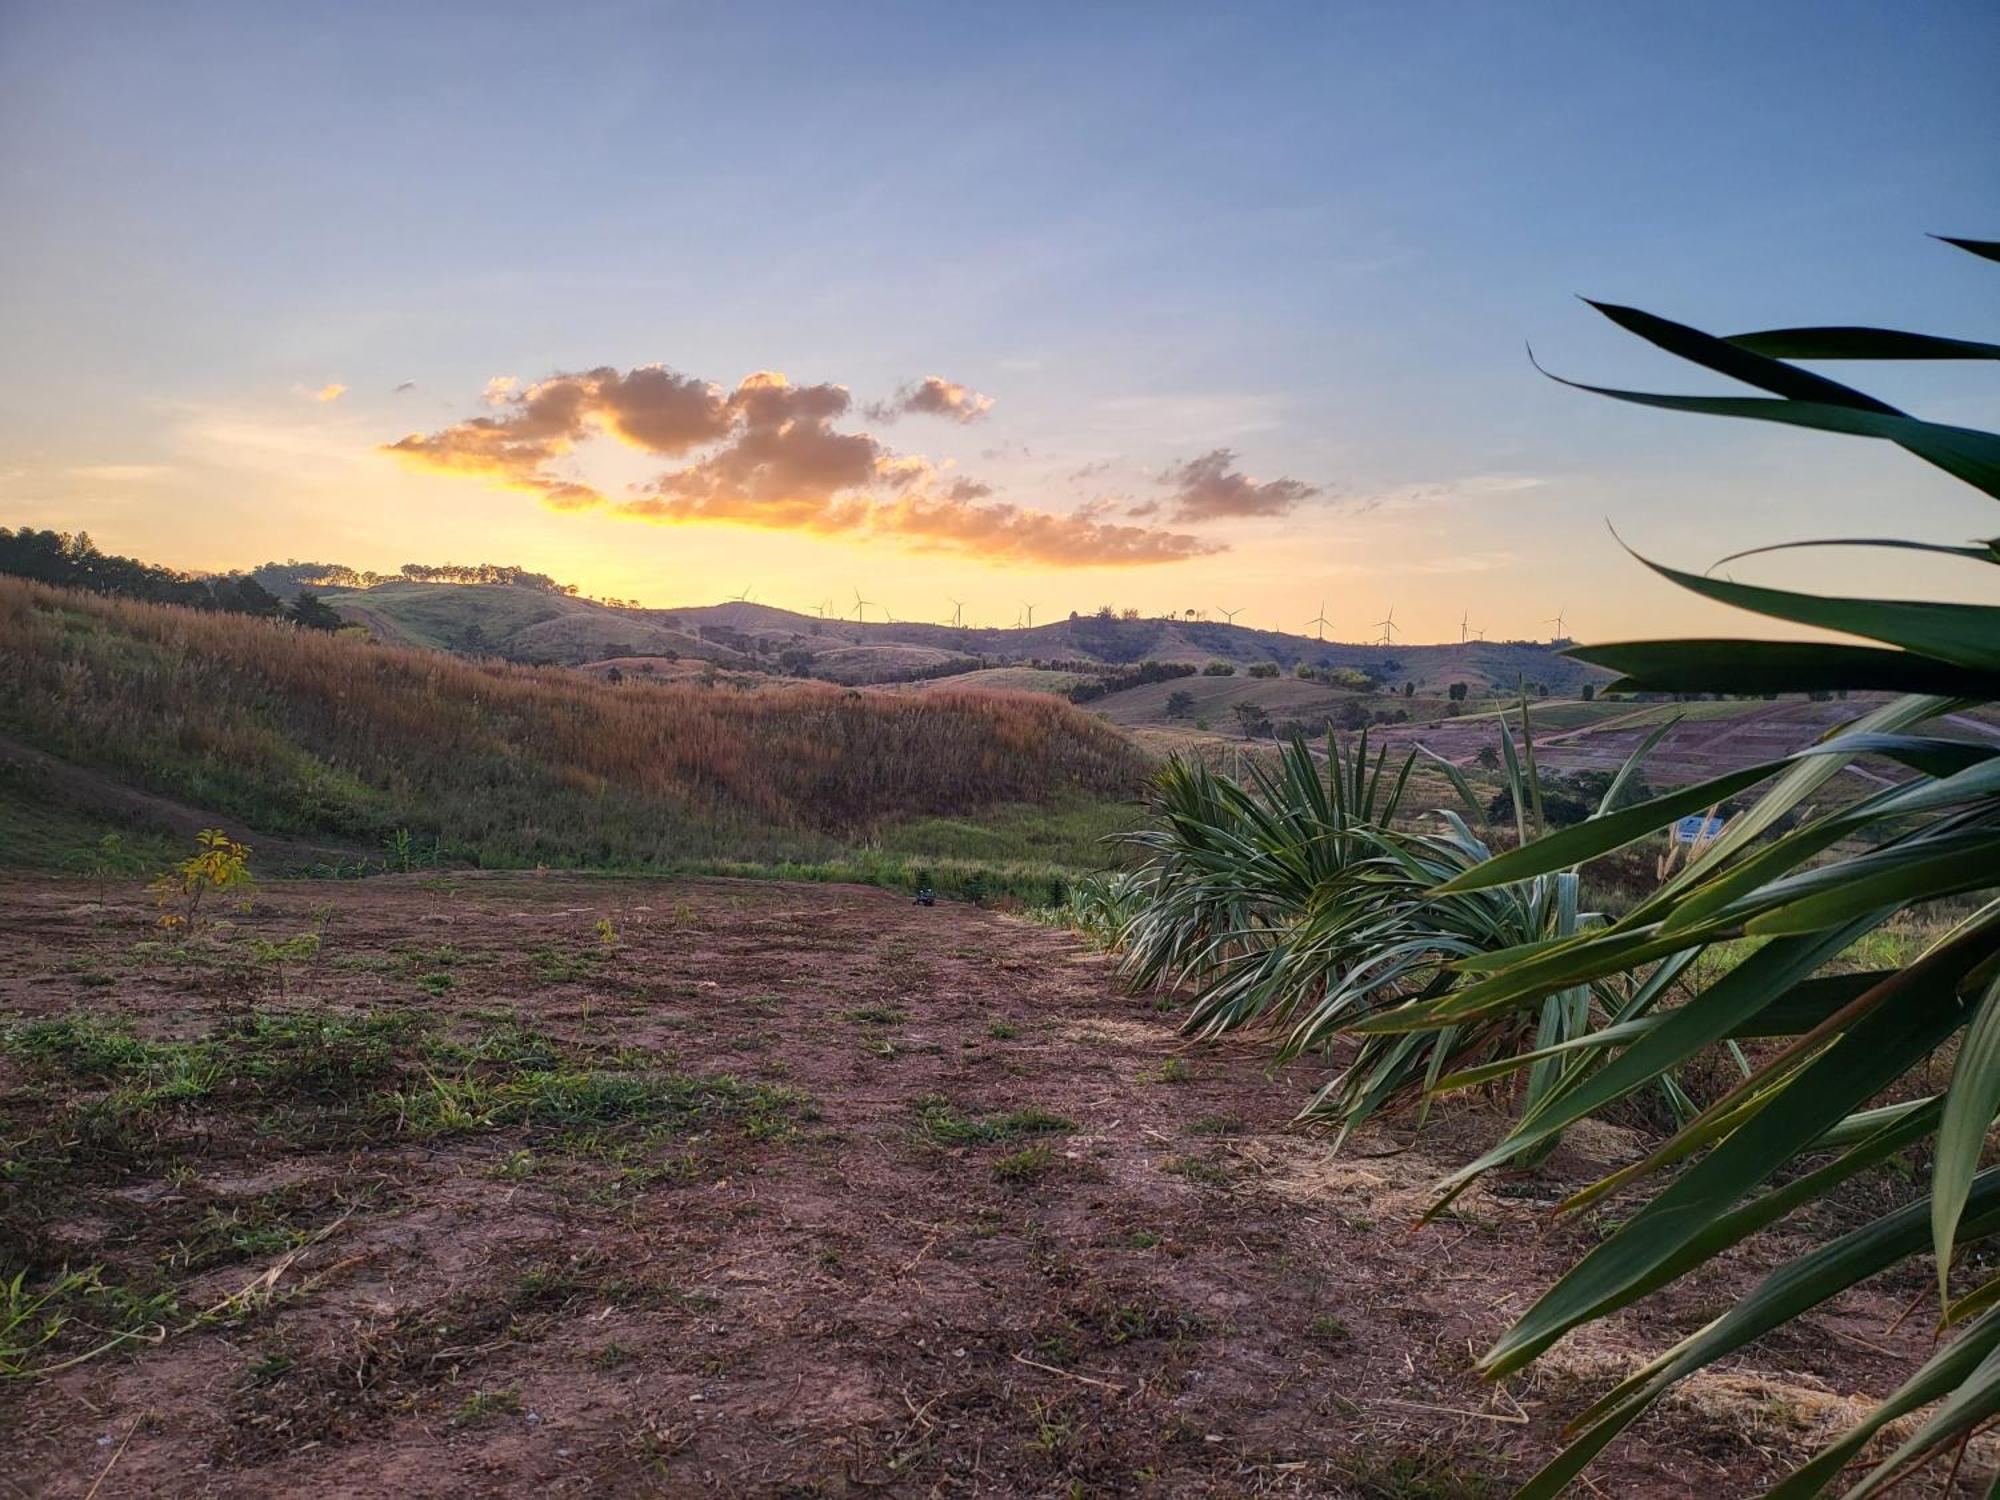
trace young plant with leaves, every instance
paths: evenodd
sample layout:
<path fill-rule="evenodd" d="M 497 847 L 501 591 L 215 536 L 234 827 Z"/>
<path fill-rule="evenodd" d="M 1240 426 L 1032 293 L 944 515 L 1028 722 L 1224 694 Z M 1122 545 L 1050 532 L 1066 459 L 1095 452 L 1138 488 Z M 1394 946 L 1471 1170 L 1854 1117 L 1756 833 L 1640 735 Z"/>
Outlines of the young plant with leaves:
<path fill-rule="evenodd" d="M 159 875 L 147 886 L 161 912 L 157 924 L 162 929 L 189 939 L 199 935 L 206 916 L 203 905 L 211 894 L 241 891 L 246 900 L 254 882 L 248 867 L 249 847 L 230 838 L 222 829 L 205 829 L 198 832 L 195 853 Z"/>

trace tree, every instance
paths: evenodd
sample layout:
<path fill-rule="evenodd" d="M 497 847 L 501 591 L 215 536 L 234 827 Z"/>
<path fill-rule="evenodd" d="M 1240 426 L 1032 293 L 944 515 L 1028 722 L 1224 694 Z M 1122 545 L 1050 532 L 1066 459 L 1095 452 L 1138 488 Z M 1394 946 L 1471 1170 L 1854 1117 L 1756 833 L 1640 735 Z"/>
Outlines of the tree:
<path fill-rule="evenodd" d="M 1587 682 L 1582 685 L 1579 696 L 1581 701 L 1590 702 L 1594 700 L 1596 692 L 1595 684 Z"/>
<path fill-rule="evenodd" d="M 281 618 L 285 612 L 282 601 L 249 575 L 229 574 L 211 581 L 210 588 L 217 608 L 225 612 L 244 614 L 262 618 Z"/>
<path fill-rule="evenodd" d="M 338 630 L 343 622 L 339 614 L 308 591 L 302 591 L 296 596 L 287 616 L 295 624 L 305 628 L 326 631 Z"/>
<path fill-rule="evenodd" d="M 1477 764 L 1483 769 L 1490 771 L 1497 769 L 1499 764 L 1499 753 L 1491 743 L 1481 747 L 1476 757 Z"/>
<path fill-rule="evenodd" d="M 1270 725 L 1270 715 L 1262 705 L 1254 702 L 1242 702 L 1234 705 L 1233 712 L 1246 739 L 1256 737 L 1269 731 Z"/>
<path fill-rule="evenodd" d="M 1406 680 L 1402 689 L 1402 695 L 1407 699 L 1414 696 L 1415 689 L 1415 685 L 1413 681 Z"/>
<path fill-rule="evenodd" d="M 1234 676 L 1236 670 L 1233 664 L 1218 660 L 1212 660 L 1203 667 L 1202 674 L 1208 676 Z"/>
<path fill-rule="evenodd" d="M 1467 699 L 1469 688 L 1464 681 L 1450 683 L 1448 690 L 1448 700 L 1453 703 L 1462 703 Z"/>
<path fill-rule="evenodd" d="M 1544 781 L 1541 787 L 1540 799 L 1543 819 L 1551 827 L 1569 827 L 1583 822 L 1591 815 L 1592 805 L 1570 791 Z M 1488 823 L 1496 825 L 1513 823 L 1515 812 L 1513 791 L 1505 788 L 1489 802 L 1486 811 Z"/>
<path fill-rule="evenodd" d="M 1166 704 L 1166 712 L 1170 718 L 1181 718 L 1186 716 L 1192 711 L 1195 701 L 1192 694 L 1183 689 L 1178 689 L 1169 694 Z"/>

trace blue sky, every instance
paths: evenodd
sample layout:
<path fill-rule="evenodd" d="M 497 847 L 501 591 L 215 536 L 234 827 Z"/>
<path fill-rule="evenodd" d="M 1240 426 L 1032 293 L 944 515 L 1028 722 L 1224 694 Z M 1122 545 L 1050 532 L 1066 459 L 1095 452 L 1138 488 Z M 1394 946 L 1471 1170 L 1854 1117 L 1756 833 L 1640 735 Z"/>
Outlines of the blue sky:
<path fill-rule="evenodd" d="M 1361 636 L 1392 602 L 1417 639 L 1454 636 L 1463 612 L 1495 636 L 1538 635 L 1558 604 L 1582 637 L 1734 625 L 1625 562 L 1602 523 L 1663 559 L 1700 565 L 1740 545 L 1861 530 L 1954 539 L 1998 532 L 1988 503 L 1893 449 L 1613 406 L 1535 376 L 1523 346 L 1573 377 L 1675 391 L 1726 388 L 1611 329 L 1574 295 L 1629 302 L 1719 332 L 1803 322 L 1874 322 L 1994 338 L 1996 268 L 1926 242 L 1925 231 L 2000 237 L 1999 10 L 1987 3 L 910 7 L 47 5 L 0 0 L 0 343 L 0 523 L 88 527 L 105 546 L 187 566 L 239 566 L 286 554 L 388 569 L 407 560 L 516 561 L 653 604 L 738 593 L 804 608 L 860 584 L 902 617 L 967 612 L 1007 624 L 1025 597 L 1050 608 L 1247 606 L 1256 623 L 1297 625 L 1325 599 L 1340 635 Z M 903 461 L 883 490 L 778 494 L 800 471 L 758 470 L 756 497 L 723 493 L 745 470 L 575 428 L 548 469 L 601 499 L 556 511 L 504 475 L 395 462 L 384 445 L 519 415 L 487 383 L 657 364 L 729 391 L 759 370 L 853 392 L 829 428 Z M 1943 420 L 1984 421 L 1994 406 L 1987 367 L 1852 371 L 1859 383 Z M 1952 568 L 1823 554 L 1759 565 L 1757 578 L 1889 591 L 1978 584 Z M 979 420 L 874 419 L 864 409 L 933 374 L 992 398 Z M 1188 499 L 1188 464 L 1222 448 L 1273 514 L 1206 514 Z M 1195 539 L 1146 562 L 1103 544 L 1105 526 Z M 677 509 L 647 525 L 625 501 L 666 473 Z M 1285 502 L 1274 479 L 1317 491 Z"/>

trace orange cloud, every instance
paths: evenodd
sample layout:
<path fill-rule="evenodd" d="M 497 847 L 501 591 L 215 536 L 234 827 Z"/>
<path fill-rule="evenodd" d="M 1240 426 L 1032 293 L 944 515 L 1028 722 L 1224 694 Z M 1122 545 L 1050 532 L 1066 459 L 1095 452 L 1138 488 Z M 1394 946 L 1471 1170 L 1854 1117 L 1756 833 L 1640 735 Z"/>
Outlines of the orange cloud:
<path fill-rule="evenodd" d="M 1056 566 L 1130 565 L 1169 562 L 1224 550 L 1224 545 L 1191 535 L 1102 521 L 1095 515 L 1068 516 L 992 500 L 989 487 L 962 477 L 948 481 L 922 456 L 896 454 L 867 434 L 837 428 L 854 404 L 846 388 L 833 384 L 793 385 L 781 372 L 757 371 L 729 391 L 656 365 L 621 373 L 608 367 L 557 376 L 524 389 L 507 377 L 488 383 L 485 399 L 499 414 L 470 418 L 430 434 L 412 433 L 383 450 L 419 469 L 470 476 L 535 495 L 557 510 L 601 509 L 618 516 L 661 524 L 727 523 L 829 536 L 894 538 L 915 549 Z M 559 467 L 581 442 L 598 433 L 661 457 L 686 460 L 645 484 L 633 499 L 612 499 Z M 898 409 L 980 414 L 990 400 L 935 377 L 898 397 Z"/>
<path fill-rule="evenodd" d="M 1261 483 L 1233 468 L 1238 455 L 1231 449 L 1219 448 L 1167 470 L 1161 481 L 1172 489 L 1172 520 L 1187 522 L 1286 514 L 1302 501 L 1319 493 L 1316 487 L 1297 480 L 1281 478 Z M 1156 506 L 1134 506 L 1127 514 L 1149 514 Z"/>
<path fill-rule="evenodd" d="M 322 403 L 329 403 L 339 399 L 349 390 L 346 385 L 337 382 L 326 385 L 313 393 L 313 398 Z"/>
<path fill-rule="evenodd" d="M 868 415 L 876 421 L 889 422 L 903 415 L 931 415 L 943 417 L 961 424 L 968 424 L 984 418 L 995 404 L 993 398 L 973 391 L 965 385 L 932 374 L 913 386 L 904 386 L 888 401 L 868 407 Z"/>

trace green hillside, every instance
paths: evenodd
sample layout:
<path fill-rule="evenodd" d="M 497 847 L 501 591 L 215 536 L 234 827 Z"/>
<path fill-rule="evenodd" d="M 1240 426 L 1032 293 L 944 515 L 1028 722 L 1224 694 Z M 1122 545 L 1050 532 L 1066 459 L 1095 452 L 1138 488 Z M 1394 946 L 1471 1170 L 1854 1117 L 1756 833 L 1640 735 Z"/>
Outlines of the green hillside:
<path fill-rule="evenodd" d="M 243 829 L 273 850 L 373 854 L 386 842 L 437 852 L 451 863 L 659 868 L 705 861 L 834 862 L 880 844 L 914 857 L 925 848 L 907 829 L 926 820 L 991 825 L 1002 833 L 982 846 L 995 855 L 1101 863 L 1097 839 L 1131 802 L 1147 763 L 1116 730 L 1050 696 L 1017 694 L 860 694 L 821 684 L 775 682 L 754 691 L 689 682 L 607 681 L 565 670 L 457 660 L 436 651 L 389 647 L 264 621 L 121 601 L 0 579 L 0 760 L 14 764 L 0 788 L 37 863 L 53 863 L 52 843 L 86 836 L 98 821 L 177 831 L 211 821 Z M 30 829 L 24 807 L 62 800 L 75 812 Z"/>

